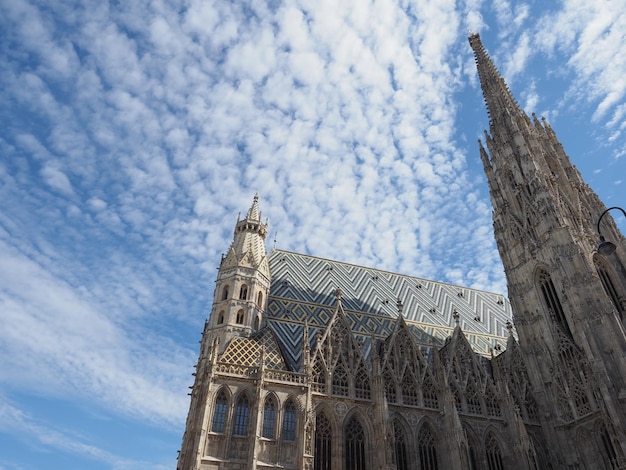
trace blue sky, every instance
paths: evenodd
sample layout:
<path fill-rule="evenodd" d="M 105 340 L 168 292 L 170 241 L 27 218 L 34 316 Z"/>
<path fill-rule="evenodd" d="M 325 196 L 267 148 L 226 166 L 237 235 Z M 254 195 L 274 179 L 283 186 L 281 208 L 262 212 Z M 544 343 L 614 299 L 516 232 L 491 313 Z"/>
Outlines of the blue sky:
<path fill-rule="evenodd" d="M 238 212 L 246 212 L 256 191 L 271 226 L 266 245 L 502 293 L 507 290 L 492 233 L 488 192 L 476 144 L 488 122 L 467 37 L 469 30 L 477 31 L 523 109 L 547 117 L 571 158 L 607 205 L 626 206 L 622 185 L 626 174 L 626 2 L 601 0 L 523 1 L 259 0 L 128 1 L 0 0 L 0 401 L 0 470 L 61 469 L 173 469 L 182 435 L 201 329 L 209 313 L 219 256 L 228 248 Z"/>

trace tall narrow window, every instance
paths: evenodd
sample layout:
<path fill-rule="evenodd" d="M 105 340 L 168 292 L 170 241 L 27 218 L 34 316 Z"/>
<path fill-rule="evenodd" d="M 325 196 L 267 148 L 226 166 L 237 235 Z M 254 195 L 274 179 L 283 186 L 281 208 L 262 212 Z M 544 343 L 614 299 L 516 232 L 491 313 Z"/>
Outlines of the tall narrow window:
<path fill-rule="evenodd" d="M 370 384 L 369 378 L 364 366 L 363 365 L 359 368 L 355 378 L 355 395 L 357 399 L 371 399 Z"/>
<path fill-rule="evenodd" d="M 363 428 L 361 424 L 356 417 L 353 416 L 346 426 L 344 434 L 345 438 L 344 452 L 345 468 L 353 470 L 365 470 L 365 436 Z"/>
<path fill-rule="evenodd" d="M 482 407 L 478 395 L 476 388 L 471 381 L 469 381 L 466 388 L 465 392 L 465 396 L 467 405 L 468 412 L 474 414 L 482 414 Z"/>
<path fill-rule="evenodd" d="M 401 385 L 402 390 L 403 404 L 411 406 L 418 406 L 418 394 L 417 389 L 414 378 L 411 373 L 405 372 Z"/>
<path fill-rule="evenodd" d="M 236 323 L 239 324 L 243 324 L 244 322 L 244 312 L 243 310 L 239 310 L 237 313 L 236 318 Z"/>
<path fill-rule="evenodd" d="M 270 439 L 274 438 L 275 429 L 276 413 L 276 408 L 277 408 L 275 400 L 271 395 L 265 399 L 263 418 L 262 431 L 262 437 Z"/>
<path fill-rule="evenodd" d="M 603 425 L 600 432 L 600 437 L 602 444 L 602 448 L 604 452 L 606 460 L 608 460 L 609 464 L 609 468 L 614 469 L 619 468 L 617 456 L 613 443 L 609 434 L 605 426 Z"/>
<path fill-rule="evenodd" d="M 221 389 L 218 393 L 216 397 L 214 409 L 213 414 L 213 418 L 211 432 L 222 433 L 224 432 L 227 413 L 228 407 L 228 396 L 224 389 Z"/>
<path fill-rule="evenodd" d="M 326 393 L 326 369 L 323 364 L 321 359 L 318 357 L 315 363 L 313 368 L 312 389 L 317 392 Z"/>
<path fill-rule="evenodd" d="M 420 470 L 439 470 L 437 452 L 434 437 L 429 425 L 425 424 L 421 429 L 418 438 L 418 447 L 420 463 Z"/>
<path fill-rule="evenodd" d="M 610 298 L 616 310 L 619 314 L 621 320 L 623 320 L 623 313 L 622 302 L 620 301 L 620 297 L 614 284 L 607 268 L 599 257 L 596 254 L 594 257 L 594 263 L 604 289 Z"/>
<path fill-rule="evenodd" d="M 249 401 L 247 395 L 244 394 L 238 399 L 236 407 L 234 427 L 233 432 L 234 435 L 245 436 L 248 430 L 249 412 Z"/>
<path fill-rule="evenodd" d="M 396 403 L 397 399 L 396 398 L 396 383 L 391 372 L 389 370 L 383 375 L 383 380 L 385 388 L 385 392 L 388 403 Z"/>
<path fill-rule="evenodd" d="M 285 405 L 284 411 L 283 422 L 282 439 L 286 441 L 295 441 L 296 433 L 296 427 L 297 409 L 295 403 L 290 398 Z"/>
<path fill-rule="evenodd" d="M 438 409 L 439 407 L 436 389 L 434 385 L 433 381 L 429 374 L 427 373 L 424 378 L 422 387 L 424 403 L 425 408 Z"/>
<path fill-rule="evenodd" d="M 488 465 L 489 470 L 504 470 L 503 460 L 499 444 L 494 435 L 490 433 L 487 438 L 485 447 L 486 449 Z"/>
<path fill-rule="evenodd" d="M 220 311 L 218 318 L 218 324 L 223 324 L 224 322 L 224 311 Z"/>
<path fill-rule="evenodd" d="M 396 420 L 393 424 L 394 434 L 394 458 L 397 470 L 409 470 L 410 466 L 409 465 L 408 457 L 407 440 L 404 431 L 401 426 Z"/>
<path fill-rule="evenodd" d="M 229 286 L 227 285 L 223 287 L 222 294 L 222 300 L 227 300 L 228 298 L 229 290 Z"/>
<path fill-rule="evenodd" d="M 330 423 L 324 413 L 319 413 L 316 418 L 315 439 L 314 470 L 331 470 L 332 442 L 332 431 Z"/>
<path fill-rule="evenodd" d="M 260 291 L 259 290 L 257 297 L 257 304 L 258 308 L 262 309 L 263 307 L 263 293 Z"/>
<path fill-rule="evenodd" d="M 332 389 L 332 393 L 335 395 L 348 396 L 349 387 L 348 376 L 344 366 L 340 363 L 333 372 Z"/>
<path fill-rule="evenodd" d="M 240 289 L 240 293 L 239 298 L 242 300 L 247 300 L 248 296 L 248 289 L 247 285 L 242 285 Z"/>
<path fill-rule="evenodd" d="M 560 301 L 553 283 L 549 274 L 545 271 L 540 273 L 539 280 L 540 288 L 547 307 L 555 322 L 562 327 L 567 334 L 571 336 L 571 333 Z"/>

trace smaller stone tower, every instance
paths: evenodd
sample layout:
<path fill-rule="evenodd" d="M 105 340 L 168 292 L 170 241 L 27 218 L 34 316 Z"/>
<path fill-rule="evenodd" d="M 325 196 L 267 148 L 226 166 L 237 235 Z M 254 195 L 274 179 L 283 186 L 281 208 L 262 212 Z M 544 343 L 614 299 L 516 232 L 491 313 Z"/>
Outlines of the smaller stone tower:
<path fill-rule="evenodd" d="M 247 336 L 263 327 L 263 316 L 270 286 L 270 274 L 264 239 L 267 233 L 267 221 L 262 223 L 258 203 L 258 195 L 255 195 L 252 205 L 243 220 L 237 219 L 233 241 L 226 255 L 222 257 L 216 282 L 213 306 L 205 334 L 211 343 L 218 341 L 218 353 L 222 353 L 230 339 L 236 336 Z"/>
<path fill-rule="evenodd" d="M 202 456 L 207 452 L 207 429 L 209 429 L 210 405 L 215 398 L 214 375 L 218 358 L 233 338 L 247 336 L 264 326 L 264 313 L 270 286 L 270 272 L 264 240 L 267 232 L 268 223 L 262 223 L 258 203 L 258 195 L 255 195 L 252 205 L 243 220 L 238 219 L 235 228 L 233 241 L 227 254 L 222 257 L 217 277 L 213 303 L 209 319 L 206 323 L 202 336 L 199 359 L 196 368 L 194 385 L 191 389 L 191 401 L 177 469 L 181 470 L 200 469 Z"/>

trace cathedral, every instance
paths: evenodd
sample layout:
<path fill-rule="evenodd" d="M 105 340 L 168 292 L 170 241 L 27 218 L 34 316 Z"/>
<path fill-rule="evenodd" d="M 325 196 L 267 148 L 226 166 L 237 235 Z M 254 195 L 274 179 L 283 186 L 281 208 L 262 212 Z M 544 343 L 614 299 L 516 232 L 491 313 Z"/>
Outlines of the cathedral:
<path fill-rule="evenodd" d="M 494 233 L 506 274 L 509 298 L 483 291 L 276 249 L 267 254 L 265 243 L 268 225 L 262 219 L 257 196 L 245 216 L 236 221 L 232 245 L 220 261 L 211 313 L 204 327 L 177 470 L 276 469 L 335 470 L 471 470 L 626 469 L 626 244 L 609 211 L 598 198 L 569 159 L 548 122 L 527 115 L 516 102 L 476 34 L 469 35 L 489 116 L 489 130 L 478 146 L 492 200 Z"/>

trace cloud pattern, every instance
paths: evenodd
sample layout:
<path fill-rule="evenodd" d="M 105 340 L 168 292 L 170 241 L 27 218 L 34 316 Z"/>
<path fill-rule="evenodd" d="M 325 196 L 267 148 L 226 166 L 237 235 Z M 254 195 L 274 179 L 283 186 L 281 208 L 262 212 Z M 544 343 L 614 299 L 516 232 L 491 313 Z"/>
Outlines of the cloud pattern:
<path fill-rule="evenodd" d="M 115 2 L 0 0 L 0 152 L 0 298 L 1 412 L 7 423 L 0 432 L 41 436 L 38 445 L 98 463 L 103 468 L 171 467 L 182 432 L 188 402 L 186 394 L 202 321 L 209 314 L 217 262 L 231 241 L 237 213 L 246 210 L 256 192 L 271 226 L 266 245 L 477 288 L 506 293 L 506 284 L 492 234 L 488 194 L 475 144 L 487 123 L 466 31 L 479 31 L 524 108 L 558 120 L 581 112 L 597 129 L 583 156 L 602 146 L 605 160 L 592 162 L 592 181 L 603 181 L 598 167 L 622 169 L 626 56 L 626 7 L 610 1 L 586 2 L 567 0 L 544 10 L 531 2 L 466 0 L 462 1 L 239 1 L 204 0 Z M 51 427 L 49 413 L 35 395 L 77 404 L 74 414 L 87 407 L 110 419 L 169 435 L 167 456 L 149 456 L 110 445 L 86 423 L 70 430 Z M 19 456 L 0 458 L 0 468 L 18 468 Z M 603 190 L 609 200 L 621 181 L 617 178 Z M 561 87 L 549 100 L 542 94 L 555 84 Z M 536 64 L 549 62 L 554 68 L 534 72 Z"/>

